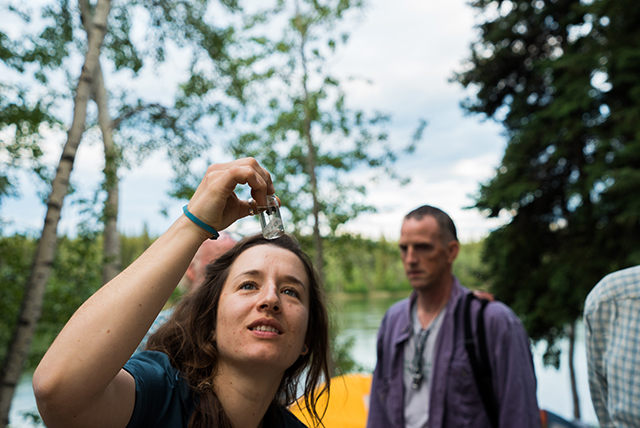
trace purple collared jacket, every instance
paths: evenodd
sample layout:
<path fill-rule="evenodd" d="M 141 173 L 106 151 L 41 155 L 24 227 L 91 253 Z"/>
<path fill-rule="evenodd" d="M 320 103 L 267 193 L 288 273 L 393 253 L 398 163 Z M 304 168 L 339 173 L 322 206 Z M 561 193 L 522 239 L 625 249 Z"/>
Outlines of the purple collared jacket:
<path fill-rule="evenodd" d="M 437 338 L 430 395 L 428 428 L 492 428 L 477 388 L 464 344 L 463 307 L 464 297 L 469 291 L 455 278 L 441 328 Z M 484 310 L 485 326 L 490 363 L 493 376 L 493 386 L 499 408 L 499 428 L 540 428 L 541 424 L 536 395 L 536 381 L 529 339 L 521 322 L 511 309 L 500 302 L 493 302 Z M 403 348 L 411 333 L 410 307 L 416 296 L 415 291 L 410 297 L 394 304 L 385 314 L 379 330 L 377 344 L 377 362 L 372 381 L 367 428 L 404 428 L 403 389 Z M 475 299 L 471 307 L 472 328 L 475 336 L 475 319 L 481 304 Z"/>

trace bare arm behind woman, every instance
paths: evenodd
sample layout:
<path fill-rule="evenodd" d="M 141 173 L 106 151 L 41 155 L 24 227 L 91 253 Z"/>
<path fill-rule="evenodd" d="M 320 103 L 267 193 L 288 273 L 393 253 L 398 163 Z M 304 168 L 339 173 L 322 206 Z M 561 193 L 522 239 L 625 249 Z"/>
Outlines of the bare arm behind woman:
<path fill-rule="evenodd" d="M 175 288 L 201 243 L 210 237 L 209 233 L 197 226 L 183 215 L 142 255 L 128 268 L 100 289 L 79 308 L 53 343 L 34 373 L 33 384 L 39 410 L 48 428 L 125 428 L 132 414 L 135 402 L 135 382 L 131 375 L 122 369 Z M 253 159 L 242 159 L 233 162 L 211 166 L 189 204 L 189 209 L 194 215 L 220 232 L 238 219 L 249 215 L 249 205 L 237 198 L 233 191 L 237 184 L 248 184 L 252 190 L 252 196 L 260 204 L 266 204 L 266 195 L 275 192 L 269 174 Z"/>

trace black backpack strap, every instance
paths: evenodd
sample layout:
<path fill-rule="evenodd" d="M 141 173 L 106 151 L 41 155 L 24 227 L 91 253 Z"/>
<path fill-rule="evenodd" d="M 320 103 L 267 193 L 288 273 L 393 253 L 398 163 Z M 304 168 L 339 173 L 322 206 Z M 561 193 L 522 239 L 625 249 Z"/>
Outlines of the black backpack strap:
<path fill-rule="evenodd" d="M 471 365 L 478 390 L 487 414 L 491 423 L 494 428 L 498 428 L 498 406 L 495 397 L 492 381 L 492 374 L 488 354 L 486 339 L 484 317 L 484 311 L 489 301 L 485 299 L 479 299 L 472 293 L 465 295 L 464 310 L 464 320 L 465 346 Z M 481 307 L 477 315 L 476 326 L 480 360 L 477 359 L 475 341 L 473 335 L 471 323 L 471 300 L 477 299 L 481 302 Z"/>

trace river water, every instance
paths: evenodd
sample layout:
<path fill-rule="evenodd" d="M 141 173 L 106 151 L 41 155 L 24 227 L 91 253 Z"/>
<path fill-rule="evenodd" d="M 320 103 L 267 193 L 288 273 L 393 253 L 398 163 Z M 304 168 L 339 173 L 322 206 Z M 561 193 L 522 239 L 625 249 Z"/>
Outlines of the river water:
<path fill-rule="evenodd" d="M 379 324 L 387 308 L 401 297 L 379 297 L 377 298 L 356 298 L 334 299 L 333 304 L 333 311 L 340 327 L 339 342 L 352 337 L 354 341 L 351 354 L 355 361 L 368 371 L 372 371 L 375 365 L 376 355 L 376 337 Z M 561 343 L 562 351 L 560 369 L 544 366 L 542 360 L 545 345 L 541 343 L 533 348 L 534 361 L 538 383 L 537 394 L 540 407 L 553 412 L 569 420 L 573 420 L 573 407 L 568 366 L 568 343 Z M 587 379 L 586 352 L 583 326 L 578 324 L 576 335 L 576 346 L 575 365 L 578 391 L 583 422 L 596 426 L 597 421 L 590 398 Z M 34 426 L 23 414 L 37 411 L 32 391 L 30 375 L 24 375 L 17 389 L 12 404 L 10 416 L 10 427 L 15 428 L 29 428 Z"/>

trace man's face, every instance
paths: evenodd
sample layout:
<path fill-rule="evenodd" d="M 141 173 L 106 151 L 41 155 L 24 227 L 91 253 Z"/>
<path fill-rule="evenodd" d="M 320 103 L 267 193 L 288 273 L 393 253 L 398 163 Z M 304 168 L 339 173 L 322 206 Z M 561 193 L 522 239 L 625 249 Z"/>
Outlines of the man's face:
<path fill-rule="evenodd" d="M 412 287 L 416 290 L 431 290 L 445 285 L 451 274 L 451 266 L 459 251 L 459 243 L 453 240 L 445 244 L 443 242 L 439 226 L 435 218 L 431 216 L 426 216 L 421 219 L 409 218 L 403 222 L 399 244 L 402 259 L 406 275 Z"/>

